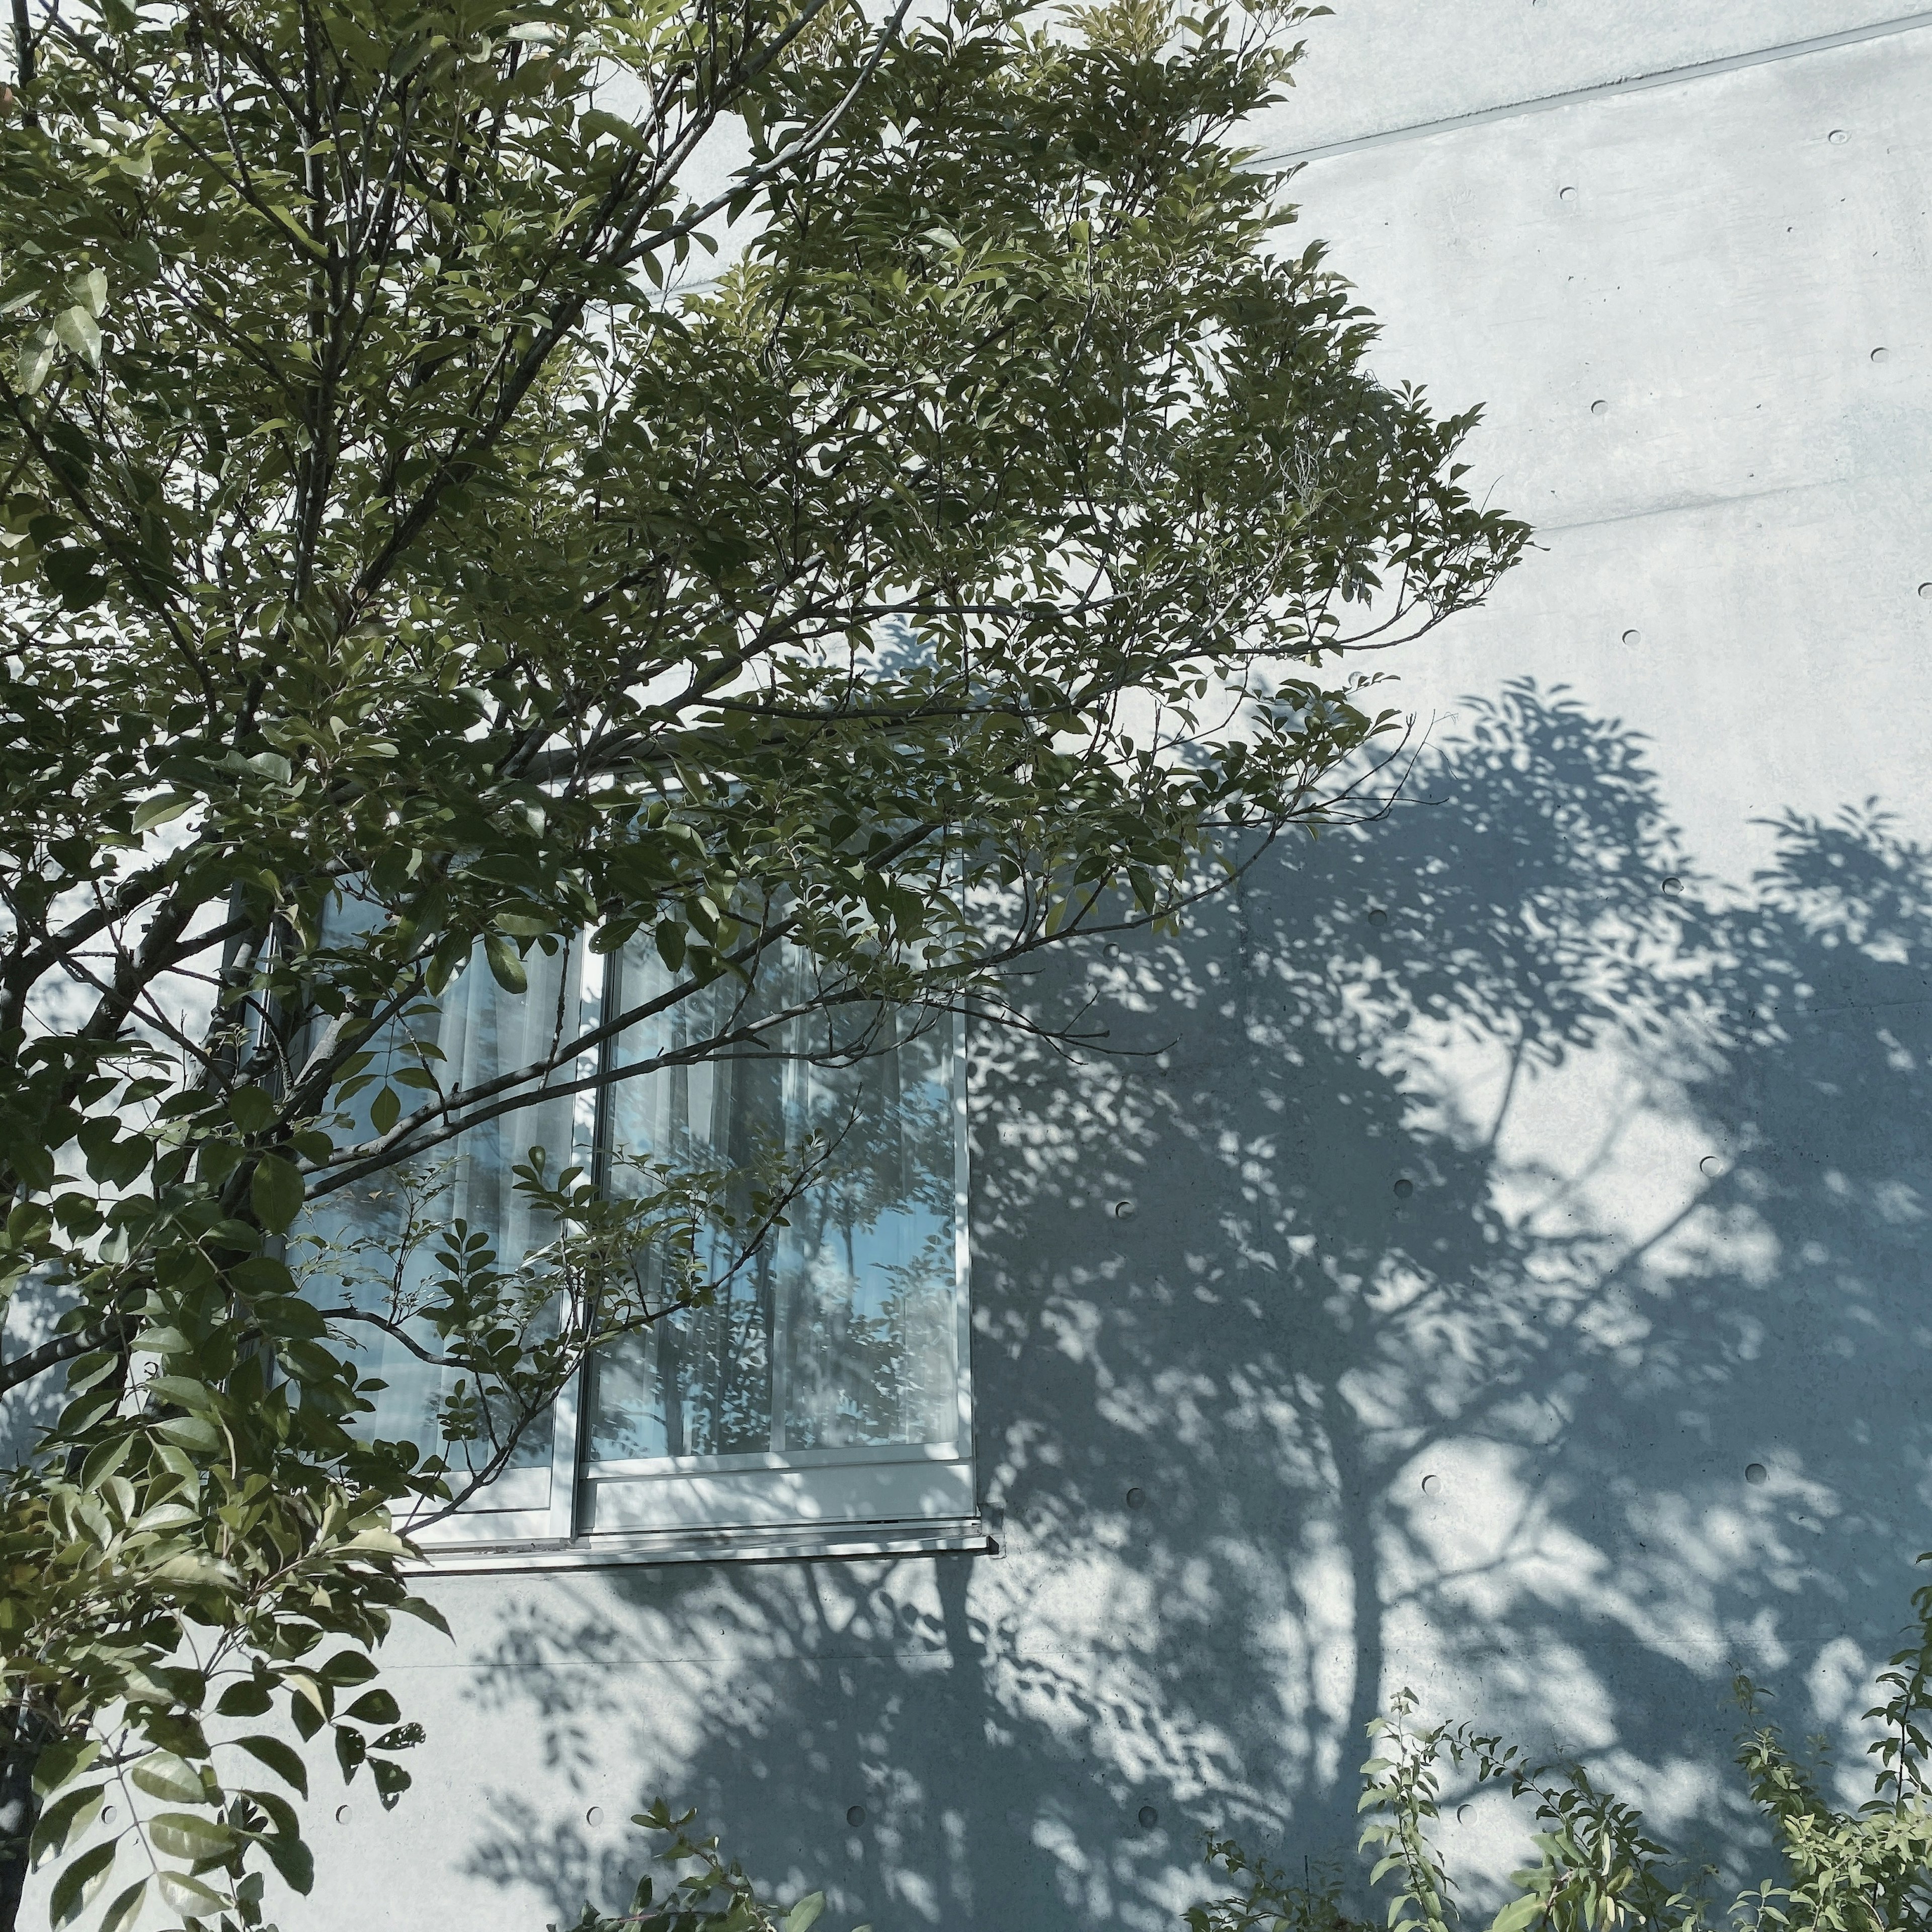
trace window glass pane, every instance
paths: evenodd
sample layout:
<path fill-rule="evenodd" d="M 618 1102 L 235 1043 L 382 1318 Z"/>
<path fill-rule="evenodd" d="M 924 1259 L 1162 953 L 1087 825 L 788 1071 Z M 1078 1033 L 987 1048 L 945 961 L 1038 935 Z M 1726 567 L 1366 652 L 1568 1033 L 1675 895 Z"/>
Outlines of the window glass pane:
<path fill-rule="evenodd" d="M 611 1189 L 621 1192 L 641 1183 L 627 1156 L 750 1168 L 816 1149 L 821 1164 L 752 1258 L 734 1271 L 731 1240 L 715 1235 L 700 1260 L 718 1289 L 712 1304 L 682 1312 L 599 1359 L 592 1378 L 587 1446 L 592 1460 L 776 1454 L 844 1447 L 952 1443 L 958 1432 L 957 1299 L 950 1022 L 850 1010 L 790 1022 L 741 1056 L 620 1080 L 610 1094 Z M 718 1032 L 745 997 L 742 987 L 720 982 L 628 1030 L 620 1043 L 620 1064 L 652 1058 Z M 791 957 L 777 966 L 740 1021 L 793 1004 L 805 992 L 808 964 Z M 636 946 L 623 955 L 620 998 L 634 1005 L 671 985 L 655 952 Z M 842 1054 L 868 1034 L 878 1051 L 847 1065 Z M 668 1298 L 662 1280 L 646 1270 L 646 1301 Z"/>
<path fill-rule="evenodd" d="M 308 1293 L 325 1305 L 356 1306 L 398 1323 L 407 1341 L 371 1323 L 344 1322 L 344 1330 L 358 1341 L 358 1370 L 387 1383 L 357 1432 L 368 1438 L 406 1439 L 445 1456 L 456 1472 L 484 1467 L 514 1426 L 502 1410 L 485 1416 L 479 1440 L 445 1442 L 436 1420 L 440 1404 L 452 1392 L 460 1372 L 422 1358 L 408 1343 L 433 1356 L 442 1352 L 437 1334 L 418 1311 L 437 1279 L 442 1232 L 459 1220 L 490 1237 L 500 1269 L 512 1270 L 553 1237 L 556 1228 L 516 1190 L 512 1170 L 542 1145 L 553 1174 L 573 1160 L 574 1104 L 566 1095 L 503 1113 L 412 1162 L 311 1202 L 292 1238 L 291 1260 L 308 1273 Z M 393 1074 L 425 1066 L 452 1097 L 543 1059 L 579 1030 L 580 960 L 575 948 L 528 956 L 526 992 L 510 995 L 490 976 L 479 951 L 437 1002 L 423 1000 L 374 1041 L 370 1082 L 346 1103 L 355 1125 L 337 1144 L 374 1138 L 371 1108 Z M 547 1411 L 524 1426 L 502 1478 L 479 1498 L 484 1507 L 544 1508 L 548 1502 L 552 1420 Z M 394 1085 L 405 1113 L 432 1096 L 421 1086 Z M 348 930 L 374 916 L 351 899 L 340 918 Z M 412 1040 L 434 1050 L 424 1059 L 408 1050 Z"/>

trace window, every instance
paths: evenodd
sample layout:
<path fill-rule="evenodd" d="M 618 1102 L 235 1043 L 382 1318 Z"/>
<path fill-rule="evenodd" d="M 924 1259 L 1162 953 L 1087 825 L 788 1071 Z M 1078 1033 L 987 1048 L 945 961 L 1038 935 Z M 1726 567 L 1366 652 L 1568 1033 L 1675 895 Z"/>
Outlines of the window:
<path fill-rule="evenodd" d="M 436 1270 L 434 1234 L 459 1222 L 486 1234 L 506 1264 L 554 1238 L 514 1187 L 511 1169 L 541 1145 L 552 1171 L 580 1162 L 616 1196 L 635 1188 L 649 1156 L 742 1170 L 764 1151 L 818 1147 L 824 1157 L 748 1260 L 734 1269 L 722 1244 L 701 1257 L 717 1294 L 599 1354 L 463 1512 L 424 1535 L 448 1560 L 543 1546 L 563 1561 L 634 1560 L 706 1551 L 976 1546 L 968 1346 L 963 1073 L 956 1026 L 872 1012 L 878 1051 L 845 1065 L 826 1051 L 853 1022 L 820 1016 L 788 1021 L 776 1039 L 728 1057 L 626 1077 L 624 1070 L 714 1030 L 730 988 L 700 989 L 610 1042 L 602 1094 L 556 1094 L 471 1129 L 446 1150 L 314 1202 L 300 1228 L 321 1292 L 397 1316 L 411 1342 L 370 1326 L 358 1366 L 385 1382 L 368 1432 L 436 1445 L 460 1469 L 465 1446 L 440 1442 L 436 1419 L 454 1374 L 428 1360 L 436 1338 L 415 1307 Z M 394 1076 L 470 1091 L 539 1060 L 600 1018 L 640 1006 L 673 984 L 647 939 L 602 962 L 576 948 L 530 956 L 525 993 L 504 993 L 479 961 L 390 1031 L 350 1106 L 365 1134 L 382 1089 L 423 1097 Z M 797 1004 L 808 963 L 788 957 L 760 990 L 767 1012 Z M 644 1259 L 646 1300 L 661 1302 L 650 1258 Z"/>

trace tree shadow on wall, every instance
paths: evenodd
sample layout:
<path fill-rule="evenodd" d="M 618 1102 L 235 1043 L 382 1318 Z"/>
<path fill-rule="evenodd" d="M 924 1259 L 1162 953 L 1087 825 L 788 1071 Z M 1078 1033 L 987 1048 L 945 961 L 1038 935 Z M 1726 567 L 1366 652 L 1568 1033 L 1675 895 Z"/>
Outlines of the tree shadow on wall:
<path fill-rule="evenodd" d="M 1524 686 L 1468 710 L 1384 823 L 1270 856 L 1180 943 L 1092 948 L 1036 988 L 1045 1012 L 1096 999 L 1126 1057 L 1066 1061 L 1009 1038 L 985 1042 L 975 1074 L 975 1362 L 981 1493 L 1004 1521 L 1000 1558 L 693 1568 L 545 1580 L 504 1612 L 486 1645 L 471 1730 L 522 1752 L 470 1872 L 564 1912 L 628 1895 L 639 1841 L 584 1821 L 590 1798 L 616 1816 L 660 1790 L 695 1802 L 748 1865 L 780 1887 L 825 1884 L 843 1923 L 1052 1932 L 1078 1926 L 1169 1927 L 1204 1884 L 1194 1864 L 1203 1827 L 1228 1828 L 1286 1861 L 1348 1854 L 1364 1724 L 1396 1686 L 1604 1768 L 1701 1856 L 1732 1864 L 1753 1836 L 1727 1771 L 1736 1670 L 1781 1684 L 1790 1730 L 1847 1732 L 1904 1606 L 1927 1496 L 1928 1320 L 1919 1244 L 1928 1199 L 1932 860 L 1871 809 L 1778 826 L 1774 863 L 1742 888 L 1700 876 L 1666 820 L 1636 742 L 1564 698 Z M 1451 1839 L 1477 1883 L 1510 1852 L 1480 1802 Z"/>

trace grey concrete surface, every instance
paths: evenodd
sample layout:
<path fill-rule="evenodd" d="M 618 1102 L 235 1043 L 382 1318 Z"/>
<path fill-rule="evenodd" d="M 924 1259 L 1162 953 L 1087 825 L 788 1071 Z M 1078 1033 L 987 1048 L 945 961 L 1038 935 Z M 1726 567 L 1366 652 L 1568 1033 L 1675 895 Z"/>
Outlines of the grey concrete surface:
<path fill-rule="evenodd" d="M 1653 86 L 1675 74 L 1719 64 L 1808 57 L 1820 42 L 1870 34 L 1926 20 L 1927 12 L 1895 0 L 1349 0 L 1301 30 L 1309 51 L 1290 99 L 1256 126 L 1256 141 L 1264 153 L 1293 153 L 1354 140 L 1386 140 L 1446 121 L 1537 106 L 1552 107 L 1589 91 Z"/>
<path fill-rule="evenodd" d="M 1402 806 L 1382 824 L 1274 856 L 1187 941 L 1067 963 L 1042 1004 L 1097 994 L 1124 1042 L 1168 1048 L 1165 1060 L 1065 1064 L 986 1040 L 974 1070 L 976 1351 L 982 1492 L 1005 1521 L 1002 1556 L 452 1579 L 436 1586 L 458 1637 L 400 1641 L 398 1690 L 430 1729 L 412 1798 L 386 1816 L 356 1787 L 342 1823 L 320 1812 L 321 1884 L 284 1925 L 530 1931 L 627 1897 L 640 1844 L 624 1817 L 656 1792 L 689 1799 L 766 1880 L 833 1893 L 827 1927 L 981 1932 L 1169 1927 L 1199 1889 L 1198 1832 L 1227 1826 L 1296 1866 L 1349 1845 L 1363 1724 L 1396 1687 L 1588 1760 L 1720 1863 L 1748 1855 L 1750 1826 L 1726 1772 L 1735 1670 L 1774 1683 L 1790 1730 L 1832 1733 L 1852 1775 L 1870 1670 L 1901 1620 L 1932 1498 L 1925 1217 L 1931 1202 L 1932 544 L 1927 475 L 1932 343 L 1927 142 L 1932 31 L 1912 29 L 1627 92 L 1591 88 L 1902 17 L 1866 0 L 1363 0 L 1309 29 L 1315 51 L 1277 146 L 1315 146 L 1570 90 L 1564 105 L 1334 154 L 1299 178 L 1304 215 L 1388 326 L 1382 361 L 1454 405 L 1487 402 L 1478 467 L 1542 528 L 1541 548 L 1490 607 L 1392 664 L 1425 745 Z M 1451 1830 L 1474 1896 L 1515 1848 L 1482 1802 Z"/>

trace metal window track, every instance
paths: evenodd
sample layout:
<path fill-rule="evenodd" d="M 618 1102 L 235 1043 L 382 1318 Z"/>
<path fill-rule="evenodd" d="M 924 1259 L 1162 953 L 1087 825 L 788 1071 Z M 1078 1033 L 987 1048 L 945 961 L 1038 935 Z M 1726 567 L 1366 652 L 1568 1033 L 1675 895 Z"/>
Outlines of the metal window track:
<path fill-rule="evenodd" d="M 431 1545 L 424 1550 L 424 1561 L 402 1566 L 420 1578 L 469 1574 L 554 1570 L 680 1564 L 885 1558 L 957 1553 L 997 1556 L 1001 1553 L 1000 1540 L 985 1521 L 968 1520 L 931 1523 L 818 1525 L 703 1532 L 615 1532 L 574 1538 L 514 1543 Z"/>

